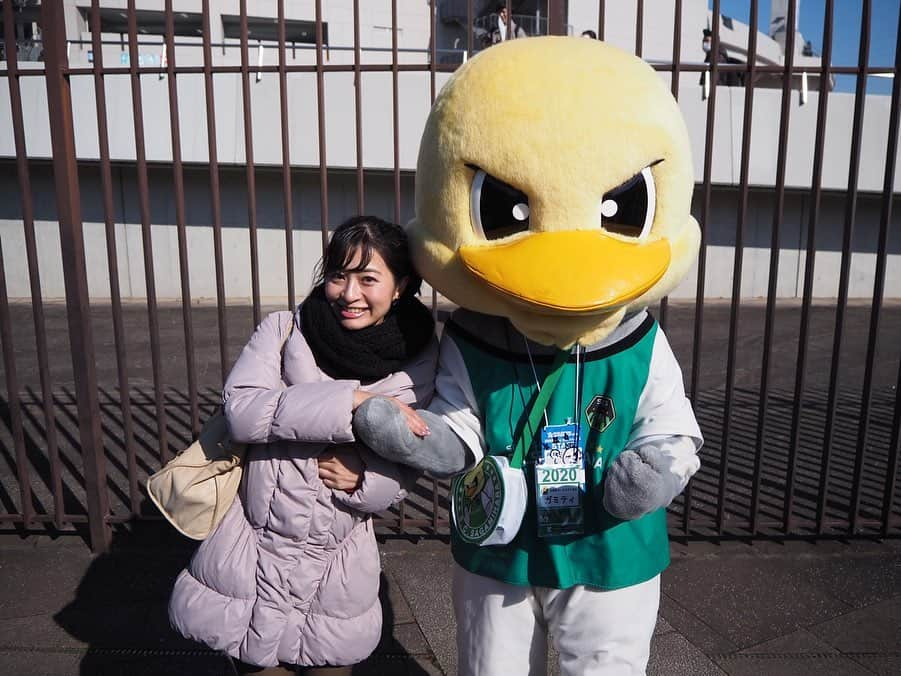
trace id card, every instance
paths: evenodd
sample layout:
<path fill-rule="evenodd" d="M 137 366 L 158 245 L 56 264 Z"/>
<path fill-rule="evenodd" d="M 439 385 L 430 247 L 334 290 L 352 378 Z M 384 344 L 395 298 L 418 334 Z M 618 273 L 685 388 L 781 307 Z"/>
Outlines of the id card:
<path fill-rule="evenodd" d="M 535 466 L 536 501 L 539 537 L 582 534 L 584 526 L 585 477 L 583 445 L 578 424 L 570 424 L 546 426 L 541 430 L 540 449 Z"/>

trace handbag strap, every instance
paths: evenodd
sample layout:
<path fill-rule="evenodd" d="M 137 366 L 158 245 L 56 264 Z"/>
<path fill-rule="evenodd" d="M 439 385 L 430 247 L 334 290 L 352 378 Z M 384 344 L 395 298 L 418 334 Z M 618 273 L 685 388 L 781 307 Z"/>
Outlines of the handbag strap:
<path fill-rule="evenodd" d="M 548 403 L 559 381 L 570 352 L 561 349 L 555 356 L 550 372 L 546 378 L 530 410 L 526 424 L 517 442 L 510 464 L 511 468 L 520 469 L 526 454 L 530 448 L 536 432 L 539 428 L 541 418 Z"/>
<path fill-rule="evenodd" d="M 288 340 L 293 332 L 295 321 L 295 316 L 293 312 L 289 312 L 290 316 L 285 330 L 284 332 L 285 334 L 281 344 L 281 351 L 283 351 Z"/>
<path fill-rule="evenodd" d="M 287 325 L 283 331 L 284 336 L 281 343 L 279 352 L 280 356 L 280 371 L 282 376 L 282 380 L 284 380 L 284 352 L 287 342 L 290 338 L 293 332 L 295 323 L 295 316 L 293 312 L 289 312 L 290 316 Z"/>

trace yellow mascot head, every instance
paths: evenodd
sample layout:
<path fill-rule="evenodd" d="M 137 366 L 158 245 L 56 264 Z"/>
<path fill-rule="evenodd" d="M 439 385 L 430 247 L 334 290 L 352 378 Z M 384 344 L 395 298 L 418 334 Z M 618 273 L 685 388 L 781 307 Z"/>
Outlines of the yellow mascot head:
<path fill-rule="evenodd" d="M 562 347 L 598 342 L 617 326 L 628 311 L 646 306 L 669 293 L 688 271 L 697 254 L 701 231 L 689 212 L 693 181 L 688 135 L 677 104 L 655 71 L 635 56 L 601 42 L 564 36 L 510 40 L 483 52 L 462 66 L 446 84 L 431 111 L 421 143 L 416 176 L 415 217 L 408 226 L 415 262 L 425 280 L 452 301 L 470 310 L 508 318 L 519 331 L 536 342 Z"/>

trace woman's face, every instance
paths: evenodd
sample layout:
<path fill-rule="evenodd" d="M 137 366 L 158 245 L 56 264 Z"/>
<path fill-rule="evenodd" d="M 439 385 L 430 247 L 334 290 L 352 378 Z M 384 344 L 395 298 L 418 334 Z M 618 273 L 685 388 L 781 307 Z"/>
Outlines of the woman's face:
<path fill-rule="evenodd" d="M 327 275 L 325 281 L 325 294 L 343 327 L 349 330 L 356 330 L 379 324 L 383 321 L 390 310 L 394 301 L 400 297 L 406 285 L 406 278 L 397 281 L 382 257 L 377 251 L 373 251 L 369 264 L 362 270 L 356 270 L 362 256 L 357 249 L 344 270 L 338 270 Z"/>

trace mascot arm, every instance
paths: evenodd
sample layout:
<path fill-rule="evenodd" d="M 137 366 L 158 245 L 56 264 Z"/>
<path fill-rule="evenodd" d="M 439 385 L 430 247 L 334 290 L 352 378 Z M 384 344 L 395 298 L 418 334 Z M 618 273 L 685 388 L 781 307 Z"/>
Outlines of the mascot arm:
<path fill-rule="evenodd" d="M 450 476 L 466 468 L 482 457 L 484 444 L 475 399 L 462 356 L 450 337 L 442 337 L 435 387 L 435 395 L 428 409 L 418 411 L 429 426 L 430 434 L 425 437 L 418 437 L 412 433 L 399 409 L 387 399 L 375 397 L 364 402 L 355 413 L 353 423 L 354 436 L 381 457 L 427 472 L 438 477 Z"/>
<path fill-rule="evenodd" d="M 645 439 L 635 450 L 625 450 L 617 458 L 608 470 L 605 478 L 603 504 L 607 512 L 622 520 L 633 520 L 670 504 L 675 497 L 681 493 L 691 476 L 699 466 L 694 438 L 686 436 Z"/>
<path fill-rule="evenodd" d="M 641 394 L 629 442 L 608 470 L 605 480 L 603 504 L 606 511 L 619 518 L 630 520 L 669 505 L 684 489 L 692 475 L 700 468 L 700 462 L 697 454 L 703 440 L 689 401 L 685 396 L 681 370 L 662 331 L 658 329 L 647 382 Z"/>

